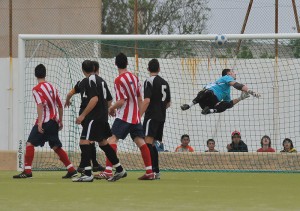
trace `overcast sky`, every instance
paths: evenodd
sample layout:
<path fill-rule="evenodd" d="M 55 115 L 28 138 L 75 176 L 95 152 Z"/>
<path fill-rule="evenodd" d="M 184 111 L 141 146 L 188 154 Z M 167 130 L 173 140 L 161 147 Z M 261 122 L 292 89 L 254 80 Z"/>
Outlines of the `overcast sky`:
<path fill-rule="evenodd" d="M 210 16 L 207 26 L 207 33 L 229 34 L 230 33 L 240 33 L 250 0 L 210 0 L 208 5 L 211 9 Z M 254 0 L 248 21 L 245 33 L 271 33 L 275 32 L 275 0 Z M 292 4 L 292 0 L 279 0 L 279 33 L 294 33 L 297 31 L 292 27 L 296 27 Z M 296 4 L 298 13 L 298 16 L 300 16 L 300 1 L 296 0 Z"/>

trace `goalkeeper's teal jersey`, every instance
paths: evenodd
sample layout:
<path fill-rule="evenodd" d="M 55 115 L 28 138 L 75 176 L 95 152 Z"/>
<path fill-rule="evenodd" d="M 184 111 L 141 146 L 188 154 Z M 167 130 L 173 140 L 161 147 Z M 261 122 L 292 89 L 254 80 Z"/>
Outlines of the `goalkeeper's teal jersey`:
<path fill-rule="evenodd" d="M 230 91 L 230 87 L 229 83 L 235 81 L 233 77 L 228 75 L 227 75 L 220 78 L 216 81 L 205 86 L 206 89 L 212 90 L 217 97 L 219 101 L 225 101 L 229 102 L 231 100 Z"/>

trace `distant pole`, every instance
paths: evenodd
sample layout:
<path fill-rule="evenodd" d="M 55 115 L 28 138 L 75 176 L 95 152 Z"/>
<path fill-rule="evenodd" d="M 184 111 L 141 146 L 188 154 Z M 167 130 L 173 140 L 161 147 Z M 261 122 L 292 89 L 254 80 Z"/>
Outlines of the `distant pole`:
<path fill-rule="evenodd" d="M 12 136 L 13 118 L 13 55 L 12 36 L 12 0 L 9 0 L 9 49 L 10 67 L 10 73 L 9 90 L 8 88 L 9 93 L 9 97 L 8 116 L 8 150 L 12 150 L 12 142 L 13 144 Z"/>
<path fill-rule="evenodd" d="M 278 65 L 278 39 L 275 39 L 275 55 L 274 74 L 274 109 L 273 113 L 274 131 L 274 140 L 279 142 L 280 141 L 279 138 L 279 92 L 278 73 L 279 70 Z M 278 0 L 275 0 L 275 32 L 277 35 L 278 31 Z"/>
<path fill-rule="evenodd" d="M 248 19 L 252 6 L 253 2 L 253 0 L 250 0 L 249 3 L 246 15 L 244 21 L 241 32 L 241 34 L 244 34 Z M 241 43 L 241 40 L 239 40 L 236 48 L 235 52 L 236 56 L 238 54 Z"/>
<path fill-rule="evenodd" d="M 300 33 L 299 18 L 298 20 L 297 8 L 295 2 L 295 0 L 292 0 L 293 7 L 295 20 L 296 24 L 297 32 Z"/>
<path fill-rule="evenodd" d="M 138 0 L 135 0 L 134 3 L 134 34 L 138 34 Z M 138 54 L 138 44 L 136 40 L 135 43 L 135 73 L 137 76 L 139 71 Z"/>
<path fill-rule="evenodd" d="M 102 0 L 99 0 L 99 34 L 102 34 Z"/>

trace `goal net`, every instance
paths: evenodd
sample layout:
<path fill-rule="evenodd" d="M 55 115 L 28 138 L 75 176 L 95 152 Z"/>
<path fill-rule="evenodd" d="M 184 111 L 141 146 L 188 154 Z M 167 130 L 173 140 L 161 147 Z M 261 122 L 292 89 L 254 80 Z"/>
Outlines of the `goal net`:
<path fill-rule="evenodd" d="M 114 58 L 120 51 L 128 55 L 128 70 L 139 76 L 141 84 L 149 75 L 147 68 L 148 63 L 152 58 L 156 58 L 160 61 L 161 76 L 170 84 L 172 104 L 167 113 L 162 143 L 165 151 L 159 152 L 160 167 L 163 170 L 231 171 L 273 171 L 296 172 L 300 171 L 300 159 L 297 153 L 282 153 L 284 138 L 292 139 L 294 148 L 299 148 L 300 132 L 300 110 L 299 106 L 300 98 L 300 36 L 295 34 L 264 34 L 260 35 L 225 35 L 228 41 L 220 47 L 215 41 L 215 35 L 175 35 L 171 36 L 123 35 L 76 36 L 68 35 L 19 35 L 20 81 L 21 86 L 20 109 L 20 148 L 23 149 L 36 117 L 36 107 L 31 90 L 37 83 L 34 74 L 34 67 L 41 63 L 47 67 L 47 75 L 46 80 L 56 86 L 63 101 L 70 90 L 78 81 L 84 78 L 81 68 L 81 64 L 85 59 L 96 60 L 100 65 L 100 75 L 107 83 L 114 96 L 114 79 L 119 74 L 114 63 Z M 201 115 L 201 108 L 197 105 L 186 111 L 180 110 L 180 105 L 191 101 L 206 84 L 213 82 L 221 76 L 221 71 L 226 68 L 231 68 L 237 73 L 237 81 L 247 85 L 250 89 L 261 93 L 262 97 L 258 99 L 251 97 L 239 103 L 232 108 L 220 114 Z M 74 165 L 78 166 L 80 158 L 79 140 L 82 127 L 75 124 L 75 120 L 79 112 L 80 96 L 73 96 L 72 105 L 64 110 L 64 128 L 59 134 L 64 147 Z M 129 136 L 124 140 L 120 140 L 118 146 L 118 155 L 122 164 L 128 169 L 136 170 L 143 169 L 143 163 L 139 150 Z M 46 143 L 43 148 L 37 148 L 33 164 L 33 169 L 46 170 L 54 170 L 65 169 L 56 156 Z M 231 133 L 237 129 L 241 134 L 241 139 L 248 145 L 248 152 L 228 152 L 227 147 L 232 141 Z M 190 145 L 194 148 L 195 152 L 174 152 L 176 147 L 181 145 L 181 137 L 184 133 L 190 136 Z M 261 146 L 261 138 L 267 134 L 271 139 L 271 146 L 276 152 L 256 152 Z M 216 152 L 207 152 L 207 139 L 214 139 Z M 104 165 L 104 153 L 97 147 L 97 152 L 98 161 Z M 231 99 L 239 97 L 240 92 L 231 87 Z M 23 155 L 21 149 L 19 154 L 18 168 L 22 167 Z M 275 45 L 275 38 L 278 38 L 278 46 Z M 110 118 L 110 125 L 115 120 Z"/>

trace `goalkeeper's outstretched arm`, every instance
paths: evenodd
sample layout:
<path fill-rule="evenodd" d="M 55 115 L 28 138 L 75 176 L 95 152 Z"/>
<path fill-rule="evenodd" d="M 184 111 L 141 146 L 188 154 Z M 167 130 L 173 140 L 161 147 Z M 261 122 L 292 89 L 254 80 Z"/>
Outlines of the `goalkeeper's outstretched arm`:
<path fill-rule="evenodd" d="M 260 96 L 260 94 L 251 90 L 249 90 L 247 86 L 243 84 L 236 82 L 231 82 L 229 83 L 231 87 L 232 85 L 234 88 L 243 92 L 246 92 L 251 95 L 257 98 L 261 97 Z"/>

